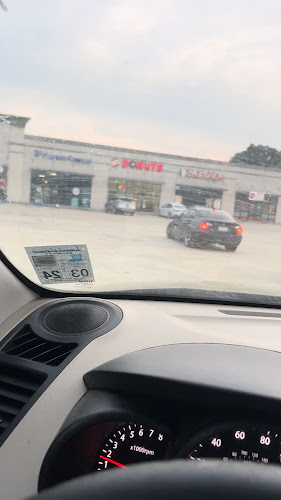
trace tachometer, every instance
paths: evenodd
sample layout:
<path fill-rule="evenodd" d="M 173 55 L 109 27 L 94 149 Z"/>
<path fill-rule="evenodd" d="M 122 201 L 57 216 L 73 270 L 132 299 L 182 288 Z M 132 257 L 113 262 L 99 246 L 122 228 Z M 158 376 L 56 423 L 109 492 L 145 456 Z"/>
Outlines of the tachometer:
<path fill-rule="evenodd" d="M 238 460 L 246 462 L 252 461 L 255 462 L 281 464 L 281 429 L 263 426 L 246 424 L 246 425 L 225 426 L 203 434 L 198 440 L 188 451 L 185 458 L 192 460 L 204 460 L 212 458 L 221 459 L 225 461 L 232 460 Z"/>
<path fill-rule="evenodd" d="M 147 461 L 163 459 L 167 449 L 167 440 L 164 434 L 158 430 L 141 424 L 131 423 L 127 423 L 117 427 L 111 432 L 107 436 L 103 442 L 98 455 L 96 469 L 101 470 L 115 467 L 125 468 L 130 464 Z"/>

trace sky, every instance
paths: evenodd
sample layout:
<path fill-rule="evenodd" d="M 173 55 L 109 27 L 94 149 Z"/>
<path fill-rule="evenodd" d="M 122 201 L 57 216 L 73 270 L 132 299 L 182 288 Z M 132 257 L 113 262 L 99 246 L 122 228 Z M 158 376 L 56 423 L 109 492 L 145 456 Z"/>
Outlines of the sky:
<path fill-rule="evenodd" d="M 229 160 L 234 154 L 247 148 L 250 143 L 268 145 L 281 150 L 281 63 L 281 0 L 47 0 L 2 0 L 8 10 L 0 9 L 0 112 L 30 117 L 25 132 L 30 134 L 203 158 Z"/>

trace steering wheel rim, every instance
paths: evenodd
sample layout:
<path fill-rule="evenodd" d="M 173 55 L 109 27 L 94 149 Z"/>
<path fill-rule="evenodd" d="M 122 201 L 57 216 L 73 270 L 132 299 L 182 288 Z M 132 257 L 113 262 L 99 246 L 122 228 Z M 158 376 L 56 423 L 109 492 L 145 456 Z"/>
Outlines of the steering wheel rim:
<path fill-rule="evenodd" d="M 190 500 L 265 500 L 276 500 L 281 498 L 281 467 L 274 465 L 267 465 L 238 462 L 226 462 L 211 460 L 203 462 L 188 462 L 181 459 L 167 462 L 154 462 L 132 465 L 126 469 L 118 470 L 109 470 L 105 472 L 83 476 L 51 488 L 42 492 L 29 500 L 157 500 L 182 500 L 186 498 Z"/>

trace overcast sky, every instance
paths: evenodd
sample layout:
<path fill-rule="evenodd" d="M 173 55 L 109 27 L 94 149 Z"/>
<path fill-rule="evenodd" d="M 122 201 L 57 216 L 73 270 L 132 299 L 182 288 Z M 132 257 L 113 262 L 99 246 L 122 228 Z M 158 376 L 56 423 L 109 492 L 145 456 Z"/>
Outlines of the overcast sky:
<path fill-rule="evenodd" d="M 251 143 L 268 145 L 281 149 L 281 0 L 26 0 L 3 0 L 8 10 L 0 9 L 0 112 L 31 117 L 25 131 L 31 134 L 206 158 L 229 159 L 235 152 L 243 150 Z"/>

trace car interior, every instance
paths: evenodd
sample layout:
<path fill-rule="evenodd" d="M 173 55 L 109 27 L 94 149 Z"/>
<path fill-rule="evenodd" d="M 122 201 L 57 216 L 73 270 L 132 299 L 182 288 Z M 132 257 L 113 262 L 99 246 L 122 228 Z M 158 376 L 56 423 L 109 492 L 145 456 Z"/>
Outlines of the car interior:
<path fill-rule="evenodd" d="M 179 497 L 185 494 L 189 498 L 252 498 L 277 497 L 280 493 L 281 430 L 280 353 L 280 302 L 237 293 L 234 304 L 231 294 L 223 299 L 184 299 L 177 294 L 153 298 L 149 292 L 89 295 L 57 292 L 45 289 L 29 281 L 1 253 L 1 281 L 0 408 L 1 420 L 0 453 L 1 497 L 6 500 L 20 500 L 38 495 L 43 499 L 89 498 L 130 497 L 134 498 Z"/>
<path fill-rule="evenodd" d="M 281 290 L 280 256 L 281 192 L 280 94 L 281 0 L 47 0 L 0 0 L 0 97 L 0 500 L 281 500 Z"/>

